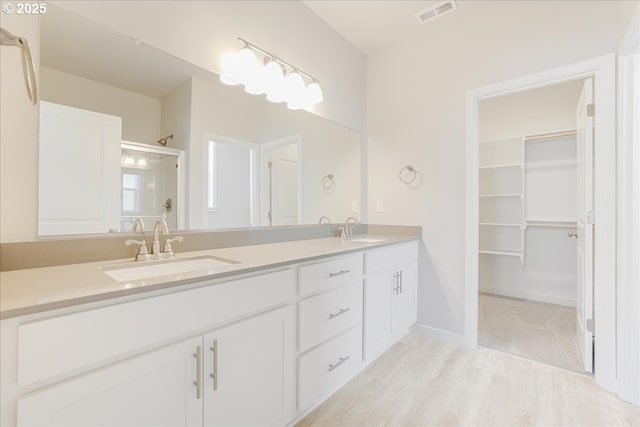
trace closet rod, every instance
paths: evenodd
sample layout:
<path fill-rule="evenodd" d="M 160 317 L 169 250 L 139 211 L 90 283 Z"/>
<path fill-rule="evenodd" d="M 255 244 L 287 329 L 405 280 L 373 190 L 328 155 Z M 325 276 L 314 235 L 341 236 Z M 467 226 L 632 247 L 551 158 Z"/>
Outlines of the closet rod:
<path fill-rule="evenodd" d="M 575 136 L 578 132 L 575 130 L 566 130 L 568 131 L 553 132 L 534 135 L 529 136 L 525 136 L 524 138 L 525 142 L 542 140 L 568 136 Z"/>

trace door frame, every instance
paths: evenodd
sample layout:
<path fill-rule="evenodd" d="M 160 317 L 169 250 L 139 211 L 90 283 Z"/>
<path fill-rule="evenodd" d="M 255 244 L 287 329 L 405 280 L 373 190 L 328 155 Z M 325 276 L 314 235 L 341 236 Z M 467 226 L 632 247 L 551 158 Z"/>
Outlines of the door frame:
<path fill-rule="evenodd" d="M 470 348 L 478 345 L 478 260 L 479 238 L 478 226 L 479 220 L 479 102 L 491 98 L 590 77 L 594 78 L 594 97 L 597 103 L 594 124 L 594 162 L 599 166 L 594 181 L 594 198 L 595 228 L 598 234 L 594 248 L 594 317 L 598 348 L 594 358 L 596 382 L 606 390 L 615 391 L 617 383 L 616 374 L 616 174 L 616 57 L 615 53 L 470 90 L 466 94 L 466 168 L 465 273 L 465 344 Z"/>
<path fill-rule="evenodd" d="M 260 213 L 259 218 L 261 226 L 270 226 L 267 215 L 268 211 L 267 204 L 263 190 L 268 185 L 267 170 L 268 168 L 266 162 L 267 152 L 273 149 L 292 144 L 296 144 L 297 148 L 297 224 L 301 224 L 302 204 L 302 138 L 302 134 L 295 134 L 265 142 L 260 144 L 259 177 L 260 177 L 259 188 Z"/>

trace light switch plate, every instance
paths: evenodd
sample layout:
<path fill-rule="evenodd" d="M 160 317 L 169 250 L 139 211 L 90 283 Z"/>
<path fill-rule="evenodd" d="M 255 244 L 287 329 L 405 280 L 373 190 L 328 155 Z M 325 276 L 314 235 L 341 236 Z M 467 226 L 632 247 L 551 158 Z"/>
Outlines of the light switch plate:
<path fill-rule="evenodd" d="M 377 200 L 376 205 L 376 212 L 380 212 L 378 213 L 384 212 L 384 205 L 382 200 Z"/>
<path fill-rule="evenodd" d="M 351 209 L 353 213 L 357 213 L 358 211 L 358 201 L 352 201 L 352 204 Z"/>

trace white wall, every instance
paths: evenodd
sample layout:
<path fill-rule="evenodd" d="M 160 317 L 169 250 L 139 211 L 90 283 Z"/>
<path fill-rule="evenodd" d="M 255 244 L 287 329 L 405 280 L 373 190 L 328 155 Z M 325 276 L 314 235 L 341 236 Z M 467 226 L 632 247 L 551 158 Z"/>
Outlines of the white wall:
<path fill-rule="evenodd" d="M 122 139 L 129 141 L 153 144 L 161 137 L 161 101 L 158 99 L 63 72 L 43 66 L 40 70 L 40 83 L 42 100 L 106 114 L 122 117 Z"/>
<path fill-rule="evenodd" d="M 191 134 L 187 165 L 187 170 L 189 174 L 188 203 L 188 228 L 208 228 L 207 195 L 207 182 L 202 178 L 207 176 L 207 142 L 210 136 L 219 136 L 225 139 L 253 143 L 258 142 L 261 111 L 264 100 L 257 97 L 237 96 L 238 87 L 224 87 L 201 80 L 197 78 L 192 78 L 191 95 Z"/>
<path fill-rule="evenodd" d="M 366 67 L 366 57 L 304 5 L 297 1 L 155 1 L 52 1 L 51 3 L 132 37 L 204 68 L 220 74 L 222 53 L 236 51 L 241 47 L 236 37 L 242 37 L 280 57 L 320 80 L 323 89 L 325 101 L 316 107 L 315 112 L 322 116 L 346 125 L 361 132 L 365 131 Z"/>
<path fill-rule="evenodd" d="M 576 240 L 567 238 L 567 232 L 571 229 L 529 227 L 525 232 L 525 263 L 523 267 L 518 258 L 483 254 L 479 256 L 479 291 L 552 303 L 575 306 L 577 285 L 576 272 Z M 582 79 L 561 84 L 480 101 L 479 110 L 480 141 L 572 129 L 576 128 L 576 108 L 583 83 Z M 577 203 L 576 194 L 577 182 L 575 137 L 552 141 L 526 143 L 526 162 L 525 183 L 526 219 L 537 220 L 566 220 L 575 221 Z M 490 169 L 480 171 L 480 183 L 481 193 L 498 193 L 482 187 L 495 181 L 515 180 L 522 172 L 518 169 Z M 521 240 L 520 229 L 491 226 L 480 226 L 480 248 L 486 247 L 491 243 L 484 241 L 506 233 L 508 237 L 514 236 L 519 248 Z M 496 206 L 502 201 L 496 198 L 481 199 L 480 204 Z M 506 143 L 500 143 L 491 148 L 500 149 Z M 489 164 L 501 164 L 500 160 L 494 163 L 489 159 Z"/>
<path fill-rule="evenodd" d="M 462 335 L 464 327 L 465 205 L 465 92 L 470 89 L 614 52 L 621 36 L 619 3 L 607 1 L 501 2 L 459 2 L 457 11 L 425 25 L 420 33 L 369 55 L 367 74 L 369 223 L 422 224 L 425 250 L 420 258 L 419 322 L 426 326 Z M 410 190 L 397 179 L 398 171 L 407 164 L 413 164 L 423 176 L 423 185 Z M 384 213 L 375 212 L 376 200 L 384 200 Z"/>
<path fill-rule="evenodd" d="M 33 106 L 28 98 L 23 79 L 20 49 L 3 45 L 0 49 L 0 131 L 0 242 L 10 242 L 36 239 L 38 223 L 38 106 Z M 39 42 L 40 34 L 38 15 L 9 15 L 2 13 L 2 27 L 14 34 L 25 38 L 31 42 L 31 52 L 35 62 L 36 76 L 39 72 Z"/>

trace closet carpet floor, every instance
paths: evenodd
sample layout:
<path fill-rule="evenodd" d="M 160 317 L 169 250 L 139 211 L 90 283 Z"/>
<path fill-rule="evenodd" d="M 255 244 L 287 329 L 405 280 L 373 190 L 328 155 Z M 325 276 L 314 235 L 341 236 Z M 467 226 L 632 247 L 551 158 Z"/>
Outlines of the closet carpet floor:
<path fill-rule="evenodd" d="M 342 388 L 298 423 L 298 427 L 320 426 L 324 427 L 429 426 L 637 426 L 640 422 L 640 409 L 599 388 L 591 377 L 482 347 L 471 349 L 445 343 L 412 333 L 393 346 Z"/>
<path fill-rule="evenodd" d="M 578 372 L 584 372 L 576 334 L 576 309 L 571 307 L 485 294 L 479 294 L 479 324 L 478 339 L 480 345 Z"/>

